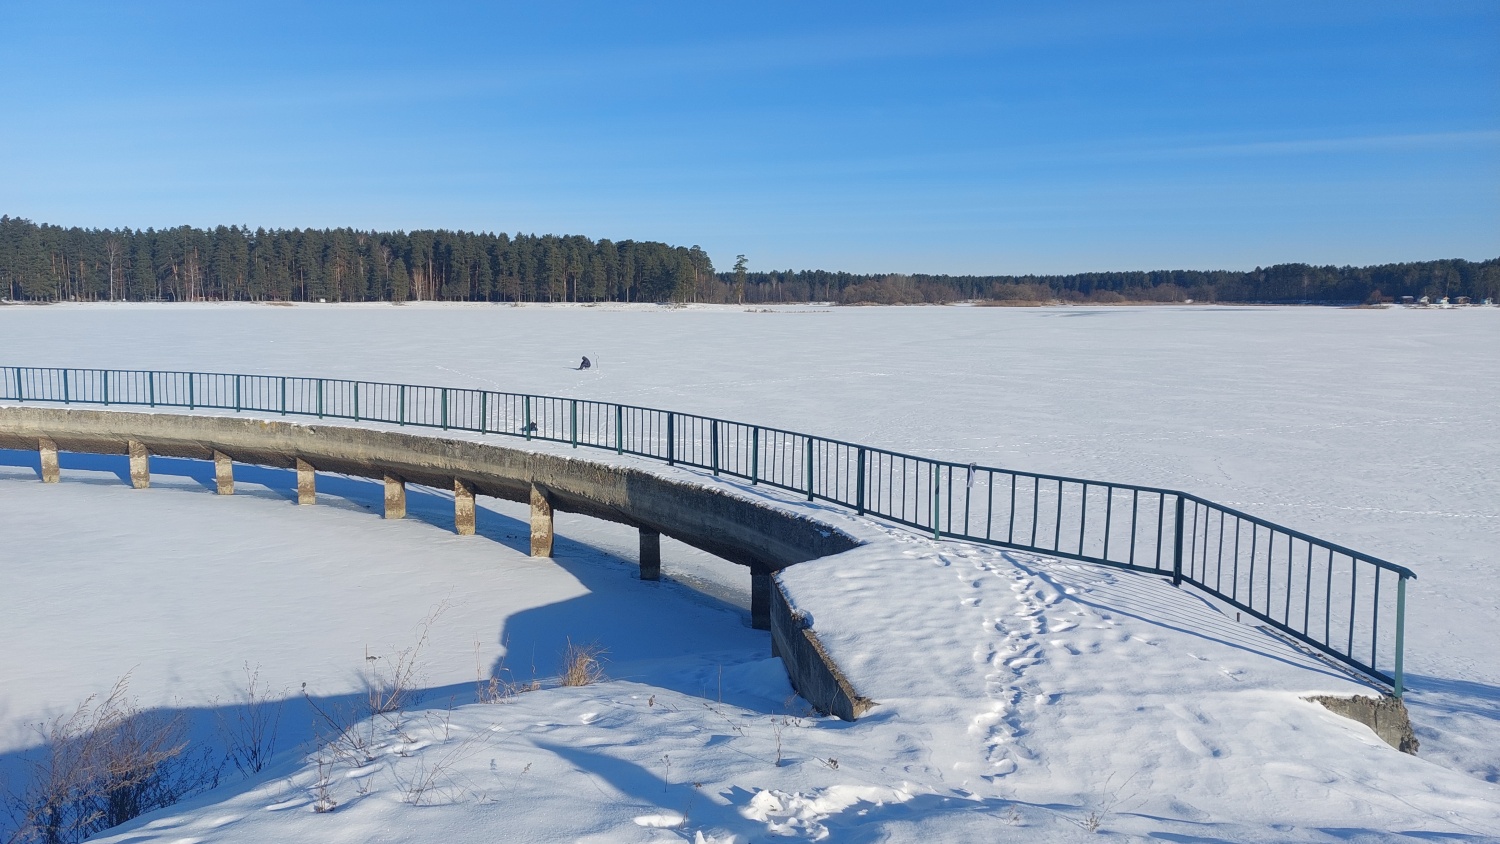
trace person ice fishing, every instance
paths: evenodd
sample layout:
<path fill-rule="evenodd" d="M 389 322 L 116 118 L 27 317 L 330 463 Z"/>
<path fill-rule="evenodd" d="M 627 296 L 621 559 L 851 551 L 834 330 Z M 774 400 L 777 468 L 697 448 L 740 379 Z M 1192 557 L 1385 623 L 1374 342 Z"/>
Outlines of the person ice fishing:
<path fill-rule="evenodd" d="M 576 368 L 579 370 L 586 370 L 591 368 L 592 364 L 588 357 L 583 356 L 580 365 Z"/>

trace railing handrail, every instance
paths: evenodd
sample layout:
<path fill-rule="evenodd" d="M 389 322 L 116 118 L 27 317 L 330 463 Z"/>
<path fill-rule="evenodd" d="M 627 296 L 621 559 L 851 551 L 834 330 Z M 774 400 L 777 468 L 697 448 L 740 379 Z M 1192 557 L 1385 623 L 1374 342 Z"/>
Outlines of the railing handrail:
<path fill-rule="evenodd" d="M 226 409 L 463 430 L 599 448 L 727 474 L 853 508 L 860 512 L 931 534 L 1172 576 L 1174 583 L 1186 582 L 1253 615 L 1402 692 L 1405 585 L 1417 576 L 1410 569 L 1180 490 L 1073 477 L 937 459 L 789 430 L 703 415 L 578 397 L 334 378 L 217 372 L 0 366 L 0 400 Z M 1394 673 L 1379 670 L 1380 570 L 1396 574 Z M 1355 656 L 1354 640 L 1359 615 L 1359 563 L 1376 569 L 1370 604 L 1370 662 Z M 1346 647 L 1333 640 L 1335 554 L 1349 560 L 1349 584 Z M 1323 641 L 1310 633 L 1315 549 L 1328 556 L 1323 568 Z M 1302 629 L 1293 622 L 1294 541 L 1305 545 Z M 1009 479 L 1008 529 L 1004 539 L 994 535 L 996 479 Z M 1118 540 L 1112 522 L 1117 493 L 1130 497 L 1129 536 Z M 1230 591 L 1224 592 L 1226 520 L 1234 523 Z M 1285 568 L 1281 618 L 1274 611 L 1272 569 Z M 352 390 L 353 414 L 327 401 L 329 388 Z M 245 400 L 241 390 L 248 378 L 277 385 L 274 403 L 268 387 Z M 1089 534 L 1089 517 L 1101 515 L 1090 490 L 1104 491 L 1103 528 Z M 607 411 L 608 420 L 594 415 L 580 439 L 579 408 Z M 317 384 L 315 411 L 306 407 L 306 393 L 287 393 L 289 383 L 302 390 Z M 982 475 L 988 498 L 976 512 L 972 485 Z M 1217 536 L 1215 584 L 1208 583 L 1210 540 Z M 1063 547 L 1064 514 L 1076 509 L 1079 523 L 1067 525 L 1070 551 Z M 1129 540 L 1129 557 L 1113 559 L 1110 544 Z M 545 408 L 567 402 L 566 428 Z M 626 416 L 637 422 L 630 449 L 625 447 Z M 1250 527 L 1250 559 L 1242 558 L 1241 532 Z M 82 386 L 91 375 L 103 381 L 97 396 Z M 983 536 L 970 531 L 976 513 L 985 519 Z M 962 502 L 955 503 L 955 478 L 963 472 Z M 227 404 L 224 379 L 233 379 L 234 405 Z M 479 405 L 478 427 L 468 424 L 476 395 Z M 665 434 L 665 454 L 646 449 L 648 440 L 658 445 Z M 962 529 L 954 530 L 954 509 L 962 503 Z M 1267 533 L 1264 559 L 1256 549 L 1262 528 Z M 1244 600 L 1240 594 L 1242 561 L 1248 565 Z M 1032 541 L 1016 542 L 1017 519 Z M 1273 557 L 1279 538 L 1285 550 L 1285 564 Z M 506 422 L 489 427 L 491 406 Z M 772 452 L 771 473 L 762 474 L 765 452 Z M 521 408 L 521 427 L 512 431 L 517 401 Z M 360 407 L 361 389 L 377 403 Z M 1182 508 L 1193 503 L 1191 530 Z M 471 404 L 454 407 L 453 397 L 468 397 Z M 1145 547 L 1141 564 L 1136 561 L 1137 542 Z M 1100 554 L 1084 552 L 1103 539 Z M 722 425 L 738 431 L 725 441 Z M 1041 526 L 1048 516 L 1051 544 Z M 1258 585 L 1265 609 L 1256 609 Z M 1263 586 L 1255 568 L 1264 562 Z M 111 398 L 111 379 L 122 389 Z M 210 379 L 203 392 L 196 391 L 202 379 Z M 435 421 L 433 403 L 443 404 Z M 411 414 L 413 395 L 420 400 Z"/>

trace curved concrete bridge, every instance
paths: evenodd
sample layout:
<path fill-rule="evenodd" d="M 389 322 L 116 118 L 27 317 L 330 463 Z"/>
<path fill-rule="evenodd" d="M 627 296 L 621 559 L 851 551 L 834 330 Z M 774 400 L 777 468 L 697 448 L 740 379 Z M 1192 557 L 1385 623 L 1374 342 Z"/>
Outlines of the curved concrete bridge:
<path fill-rule="evenodd" d="M 405 516 L 405 484 L 412 483 L 454 490 L 456 532 L 473 534 L 475 496 L 484 495 L 531 504 L 531 555 L 551 556 L 554 510 L 573 512 L 634 526 L 639 530 L 641 578 L 654 581 L 660 574 L 661 533 L 750 569 L 753 626 L 771 631 L 773 652 L 782 657 L 796 691 L 820 710 L 852 721 L 873 705 L 853 689 L 801 618 L 793 614 L 772 573 L 797 563 L 849 550 L 861 543 L 830 525 L 723 490 L 672 479 L 637 468 L 480 442 L 422 436 L 366 428 L 300 424 L 244 418 L 25 407 L 0 407 L 0 447 L 39 451 L 43 482 L 59 481 L 59 451 L 129 455 L 132 486 L 149 488 L 151 455 L 213 460 L 219 494 L 233 494 L 235 462 L 297 469 L 299 504 L 313 504 L 318 470 L 383 480 L 386 519 Z"/>

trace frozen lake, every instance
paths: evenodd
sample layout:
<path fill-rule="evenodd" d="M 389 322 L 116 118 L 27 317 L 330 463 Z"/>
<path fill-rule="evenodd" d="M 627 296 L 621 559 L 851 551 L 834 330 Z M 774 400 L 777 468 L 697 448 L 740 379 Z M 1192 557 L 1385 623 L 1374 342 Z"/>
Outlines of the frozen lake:
<path fill-rule="evenodd" d="M 734 308 L 445 306 L 61 305 L 0 307 L 0 365 L 177 369 L 354 378 L 531 392 L 638 404 L 764 424 L 963 462 L 1182 489 L 1409 567 L 1419 575 L 1410 592 L 1406 670 L 1422 757 L 1489 782 L 1500 781 L 1500 569 L 1500 377 L 1500 309 L 1406 310 L 1199 307 L 1011 308 Z M 470 550 L 444 550 L 459 566 L 413 596 L 399 595 L 422 538 L 393 525 L 387 551 L 369 564 L 390 575 L 359 602 L 361 616 L 397 603 L 401 631 L 466 578 L 491 576 Z M 56 533 L 20 470 L 0 470 L 1 528 Z M 133 501 L 96 532 L 36 541 L 36 554 L 61 561 L 82 553 L 77 543 L 119 542 L 131 523 L 152 518 Z M 29 716 L 23 701 L 63 699 L 112 680 L 42 673 L 29 683 L 61 685 L 57 698 L 7 687 L 8 712 Z M 552 602 L 581 595 L 577 583 L 541 570 L 516 577 Z M 444 682 L 463 682 L 473 655 L 466 640 L 439 659 Z M 223 532 L 255 512 L 214 522 L 213 501 L 183 501 L 184 513 Z M 644 663 L 678 654 L 670 631 L 627 654 Z M 628 560 L 630 537 L 591 529 L 597 545 Z M 320 586 L 297 599 L 309 617 L 339 595 Z M 501 601 L 462 607 L 477 618 L 520 610 Z M 308 630 L 327 649 L 346 629 L 318 622 Z M 252 585 L 270 595 L 299 563 Z M 723 605 L 698 600 L 702 613 L 735 613 L 732 587 Z M 319 542 L 320 525 L 293 525 L 296 537 Z M 268 658 L 294 659 L 295 644 L 282 641 Z M 754 642 L 729 637 L 721 647 L 749 651 Z M 273 485 L 252 507 L 280 502 Z M 382 634 L 377 625 L 352 634 L 363 642 Z M 245 554 L 257 543 L 252 535 L 233 540 Z M 596 362 L 590 371 L 573 370 L 582 354 Z M 497 515 L 491 529 L 499 537 L 511 526 Z M 491 629 L 483 658 L 495 656 Z"/>

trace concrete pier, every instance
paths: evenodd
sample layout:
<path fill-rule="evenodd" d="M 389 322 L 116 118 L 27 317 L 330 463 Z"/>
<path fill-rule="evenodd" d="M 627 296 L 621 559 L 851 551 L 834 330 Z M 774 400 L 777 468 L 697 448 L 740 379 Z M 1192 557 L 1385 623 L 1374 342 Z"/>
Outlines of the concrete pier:
<path fill-rule="evenodd" d="M 751 568 L 751 614 L 752 628 L 759 630 L 771 630 L 771 604 L 772 574 L 768 571 Z"/>
<path fill-rule="evenodd" d="M 41 475 L 44 483 L 58 483 L 60 479 L 60 471 L 57 444 L 49 438 L 42 437 L 38 439 L 38 448 L 40 456 Z"/>
<path fill-rule="evenodd" d="M 219 451 L 215 450 L 212 454 L 215 470 L 216 492 L 220 495 L 234 495 L 234 486 L 233 463 L 230 457 Z"/>
<path fill-rule="evenodd" d="M 661 563 L 660 532 L 646 528 L 639 528 L 639 549 L 640 579 L 644 581 L 658 581 L 660 577 Z"/>
<path fill-rule="evenodd" d="M 454 509 L 455 531 L 458 535 L 474 535 L 476 528 L 475 495 L 473 484 L 460 479 L 454 479 Z M 550 556 L 550 540 L 549 538 L 548 552 L 546 556 Z M 550 510 L 549 512 L 549 529 L 550 527 Z"/>
<path fill-rule="evenodd" d="M 129 472 L 132 486 L 136 489 L 145 489 L 150 487 L 150 478 L 149 463 L 150 453 L 144 444 L 136 440 L 128 440 L 127 446 L 129 461 Z"/>
<path fill-rule="evenodd" d="M 298 505 L 311 505 L 316 503 L 316 492 L 315 471 L 312 465 L 299 457 L 295 461 L 297 476 Z"/>
<path fill-rule="evenodd" d="M 553 507 L 545 492 L 533 483 L 530 488 L 531 520 L 531 556 L 551 558 L 553 551 Z"/>
<path fill-rule="evenodd" d="M 386 473 L 383 477 L 384 489 L 384 518 L 389 520 L 405 518 L 407 509 L 406 500 L 406 486 L 404 480 Z"/>

